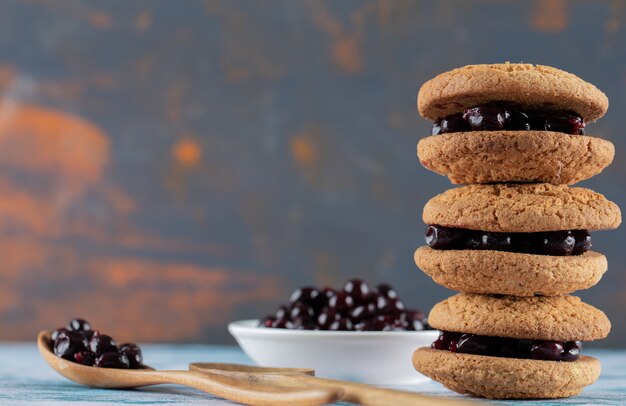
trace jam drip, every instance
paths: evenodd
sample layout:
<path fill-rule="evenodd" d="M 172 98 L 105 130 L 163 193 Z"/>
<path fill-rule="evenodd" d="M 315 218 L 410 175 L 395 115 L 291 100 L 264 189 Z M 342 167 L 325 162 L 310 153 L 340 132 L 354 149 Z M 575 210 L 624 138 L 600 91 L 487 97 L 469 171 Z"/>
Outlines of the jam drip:
<path fill-rule="evenodd" d="M 571 362 L 579 359 L 582 343 L 578 341 L 555 341 L 520 339 L 486 336 L 445 331 L 441 331 L 437 340 L 431 344 L 431 348 L 438 350 L 445 350 L 457 353 L 461 353 L 499 357 Z"/>
<path fill-rule="evenodd" d="M 436 121 L 433 126 L 430 134 L 435 135 L 447 133 L 473 131 L 496 131 L 500 130 L 513 131 L 552 131 L 575 135 L 584 135 L 585 121 L 581 116 L 572 111 L 542 110 L 525 109 L 513 103 L 502 101 L 494 101 L 464 110 L 463 112 L 448 116 Z"/>
<path fill-rule="evenodd" d="M 531 233 L 505 233 L 480 231 L 458 228 L 451 228 L 438 225 L 429 225 L 426 230 L 425 235 L 426 242 L 431 248 L 439 250 L 460 250 L 464 249 L 477 250 L 490 250 L 543 255 L 561 256 L 580 255 L 588 251 L 591 246 L 591 236 L 587 230 L 573 230 Z"/>

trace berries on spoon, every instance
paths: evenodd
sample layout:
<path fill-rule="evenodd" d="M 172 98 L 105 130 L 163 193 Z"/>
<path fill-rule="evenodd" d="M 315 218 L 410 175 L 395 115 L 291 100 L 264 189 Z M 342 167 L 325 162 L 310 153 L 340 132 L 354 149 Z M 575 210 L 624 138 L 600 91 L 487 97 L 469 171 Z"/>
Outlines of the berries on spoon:
<path fill-rule="evenodd" d="M 93 330 L 91 324 L 83 319 L 73 319 L 67 326 L 56 329 L 51 333 L 52 349 L 57 356 L 82 365 L 107 368 L 136 369 L 143 368 L 143 356 L 140 347 L 133 343 L 125 343 L 118 348 L 114 339 L 109 336 Z"/>

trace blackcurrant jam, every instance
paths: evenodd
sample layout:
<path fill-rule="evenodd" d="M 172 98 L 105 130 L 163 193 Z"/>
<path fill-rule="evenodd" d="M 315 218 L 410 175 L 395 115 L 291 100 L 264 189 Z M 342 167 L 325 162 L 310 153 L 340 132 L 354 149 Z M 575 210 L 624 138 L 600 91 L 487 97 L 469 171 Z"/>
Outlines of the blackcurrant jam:
<path fill-rule="evenodd" d="M 585 121 L 579 114 L 571 111 L 527 109 L 513 103 L 502 101 L 495 101 L 465 109 L 462 113 L 450 115 L 434 122 L 431 133 L 433 135 L 458 132 L 475 131 L 527 131 L 531 130 L 540 131 L 552 131 L 575 135 L 584 135 Z"/>
<path fill-rule="evenodd" d="M 431 344 L 431 348 L 438 350 L 443 350 L 460 353 L 500 357 L 570 362 L 579 359 L 582 343 L 578 341 L 559 341 L 519 339 L 478 335 L 445 331 L 441 331 L 437 340 Z"/>
<path fill-rule="evenodd" d="M 572 230 L 529 233 L 508 233 L 479 231 L 459 228 L 453 228 L 436 225 L 429 225 L 425 232 L 425 241 L 431 248 L 439 250 L 460 250 L 464 249 L 477 250 L 491 250 L 522 253 L 541 255 L 565 256 L 574 255 L 580 255 L 588 251 L 591 246 L 591 236 L 587 230 Z"/>

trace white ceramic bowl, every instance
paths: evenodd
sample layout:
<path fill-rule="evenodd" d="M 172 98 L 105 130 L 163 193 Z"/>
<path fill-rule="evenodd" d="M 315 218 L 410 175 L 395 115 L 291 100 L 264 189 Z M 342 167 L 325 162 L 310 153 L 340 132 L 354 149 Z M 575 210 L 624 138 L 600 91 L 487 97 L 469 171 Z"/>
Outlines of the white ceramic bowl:
<path fill-rule="evenodd" d="M 228 329 L 243 350 L 253 361 L 262 366 L 314 368 L 317 376 L 338 379 L 350 380 L 379 385 L 399 385 L 412 384 L 429 379 L 413 369 L 412 354 L 418 347 L 429 346 L 438 336 L 437 330 L 418 331 L 361 332 L 353 331 L 324 331 L 281 329 L 258 327 L 259 320 L 244 320 L 230 323 Z"/>

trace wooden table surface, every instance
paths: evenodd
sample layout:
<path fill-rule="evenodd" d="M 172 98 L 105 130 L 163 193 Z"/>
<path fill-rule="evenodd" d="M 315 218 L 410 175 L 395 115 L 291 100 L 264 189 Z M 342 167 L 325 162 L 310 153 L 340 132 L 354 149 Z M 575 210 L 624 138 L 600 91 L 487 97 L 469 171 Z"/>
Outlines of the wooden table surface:
<path fill-rule="evenodd" d="M 209 405 L 225 405 L 230 403 L 193 389 L 168 385 L 164 385 L 134 390 L 106 390 L 85 388 L 66 380 L 54 372 L 40 357 L 34 343 L 0 343 L 0 405 L 32 404 L 43 405 L 73 405 L 134 404 L 149 405 L 154 404 L 163 405 L 187 403 Z M 523 402 L 523 406 L 554 405 L 560 404 L 577 405 L 626 405 L 626 350 L 586 350 L 586 354 L 600 358 L 604 370 L 598 382 L 587 389 L 579 396 L 563 400 Z M 237 347 L 197 345 L 161 345 L 143 345 L 144 355 L 151 366 L 160 369 L 186 369 L 188 363 L 195 361 L 230 362 L 235 363 L 252 363 Z M 454 397 L 458 397 L 434 381 L 403 388 L 433 395 Z M 522 402 L 508 401 L 489 401 L 493 405 L 502 405 L 509 404 L 519 406 Z"/>

